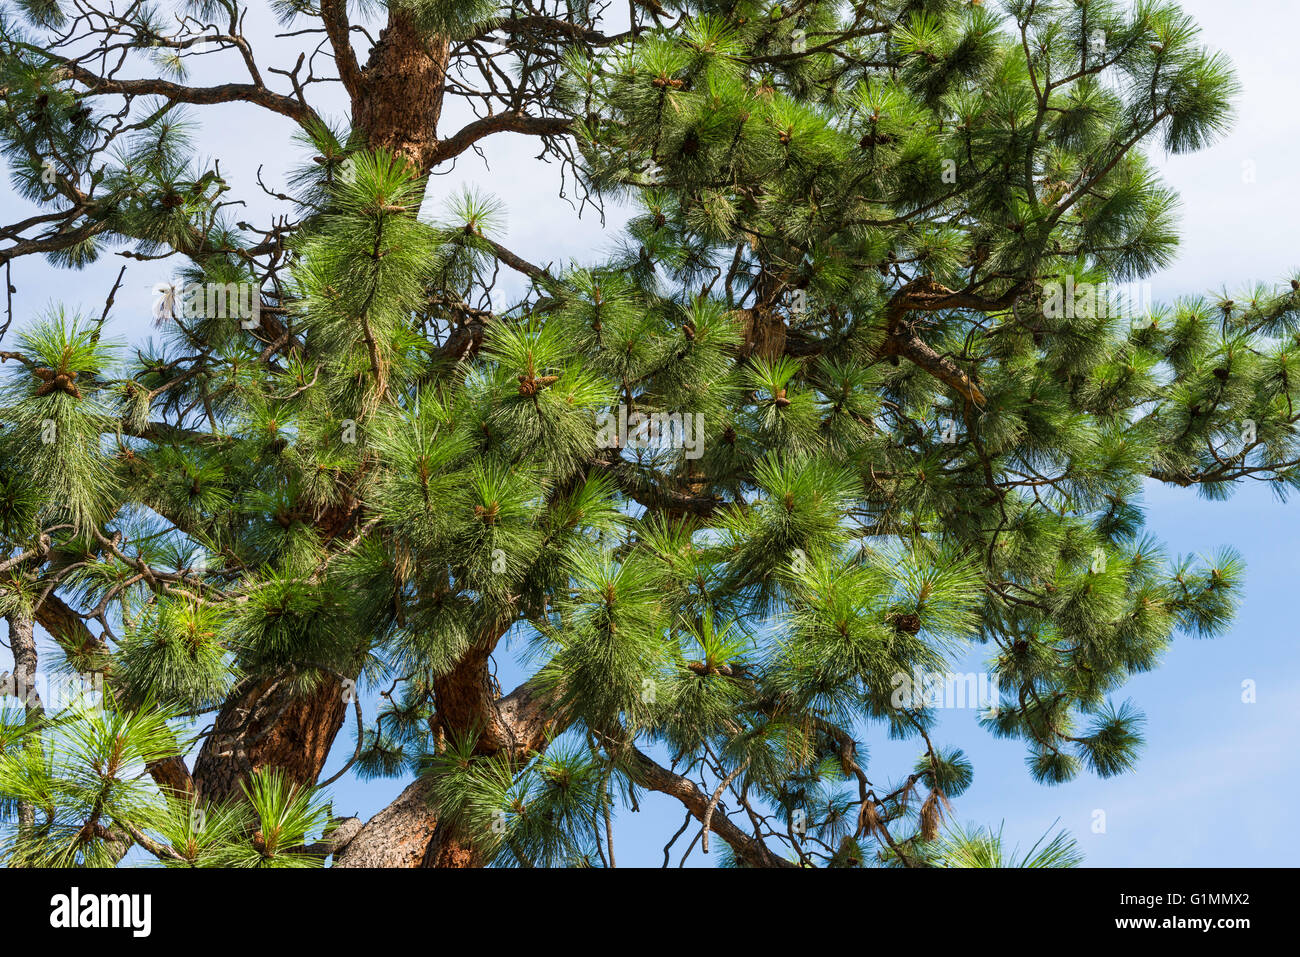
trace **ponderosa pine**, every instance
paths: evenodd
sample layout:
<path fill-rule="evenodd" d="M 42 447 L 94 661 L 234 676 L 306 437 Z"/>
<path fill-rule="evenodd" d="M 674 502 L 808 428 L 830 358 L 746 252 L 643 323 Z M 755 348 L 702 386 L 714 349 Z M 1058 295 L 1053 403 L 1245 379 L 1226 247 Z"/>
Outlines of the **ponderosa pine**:
<path fill-rule="evenodd" d="M 946 833 L 943 820 L 974 774 L 962 750 L 934 736 L 935 708 L 897 693 L 900 676 L 943 671 L 970 641 L 984 644 L 1002 696 L 982 721 L 992 734 L 1024 740 L 1030 776 L 1044 783 L 1125 772 L 1139 752 L 1141 714 L 1113 696 L 1178 634 L 1215 635 L 1230 621 L 1243 568 L 1234 553 L 1174 561 L 1142 530 L 1142 483 L 1162 481 L 1222 498 L 1243 478 L 1296 485 L 1296 287 L 1129 310 L 1075 294 L 1139 280 L 1172 261 L 1177 200 L 1145 154 L 1200 149 L 1230 122 L 1235 76 L 1177 5 L 1161 0 L 861 0 L 633 0 L 626 12 L 569 0 L 275 0 L 271 7 L 306 55 L 284 65 L 262 58 L 238 0 L 113 5 L 86 0 L 17 0 L 0 10 L 0 136 L 15 187 L 35 211 L 0 232 L 6 271 L 35 255 L 72 270 L 112 253 L 184 263 L 184 285 L 159 308 L 163 344 L 129 348 L 101 336 L 105 315 L 20 317 L 0 398 L 0 604 L 9 624 L 19 705 L 0 724 L 3 855 L 10 864 L 115 863 L 134 845 L 168 865 L 433 866 L 615 864 L 611 820 L 646 789 L 677 799 L 700 841 L 739 865 L 919 866 L 1003 859 L 992 832 Z M 481 192 L 446 198 L 432 174 L 504 131 L 531 136 L 589 200 L 635 208 L 616 253 L 578 265 L 536 263 L 502 245 L 489 175 Z M 218 166 L 195 159 L 184 119 L 235 102 L 279 114 L 302 167 L 288 183 L 268 186 L 293 212 L 255 226 Z M 329 818 L 321 772 L 338 735 L 356 720 L 355 774 L 415 780 L 371 821 Z M 48 710 L 30 688 L 53 668 L 102 676 L 103 708 Z M 917 741 L 915 767 L 869 768 L 861 743 L 880 733 Z M 511 691 L 497 685 L 495 661 L 526 648 L 527 679 Z M 188 83 L 194 60 L 221 65 L 226 83 Z M 62 661 L 36 661 L 35 624 L 57 641 Z M 633 422 L 615 444 L 598 440 L 601 419 Z M 493 297 L 508 272 L 527 294 Z M 1074 861 L 1058 840 L 1043 860 Z M 698 447 L 678 440 L 699 422 Z"/>

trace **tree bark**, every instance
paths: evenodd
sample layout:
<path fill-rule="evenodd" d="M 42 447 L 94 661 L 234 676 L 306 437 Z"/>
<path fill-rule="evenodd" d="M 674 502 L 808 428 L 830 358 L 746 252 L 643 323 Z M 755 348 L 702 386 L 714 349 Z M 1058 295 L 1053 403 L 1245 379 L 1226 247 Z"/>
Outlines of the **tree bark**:
<path fill-rule="evenodd" d="M 38 658 L 34 635 L 34 620 L 31 615 L 20 611 L 6 616 L 10 645 L 14 662 L 14 670 L 9 688 L 0 689 L 0 693 L 10 691 L 23 704 L 25 711 L 25 723 L 29 725 L 39 721 L 43 713 L 43 705 L 37 689 Z M 18 833 L 22 836 L 35 826 L 35 811 L 29 802 L 19 802 L 17 809 Z M 29 747 L 40 747 L 39 740 L 27 742 Z"/>
<path fill-rule="evenodd" d="M 437 154 L 437 130 L 443 103 L 445 78 L 449 54 L 449 42 L 445 36 L 422 37 L 407 14 L 390 9 L 388 25 L 381 33 L 362 75 L 359 94 L 354 100 L 352 120 L 355 128 L 363 132 L 371 149 L 382 148 L 406 158 L 423 174 L 431 169 Z"/>
<path fill-rule="evenodd" d="M 422 866 L 437 826 L 436 816 L 431 807 L 426 782 L 418 780 L 408 786 L 394 802 L 370 819 L 352 839 L 335 855 L 333 866 L 346 868 L 361 867 L 413 868 Z"/>
<path fill-rule="evenodd" d="M 480 848 L 470 841 L 444 827 L 439 827 L 435 831 L 420 866 L 428 868 L 475 868 L 485 866 L 487 862 Z"/>
<path fill-rule="evenodd" d="M 761 305 L 740 311 L 743 342 L 741 352 L 744 357 L 754 356 L 770 361 L 776 360 L 785 353 L 787 334 L 787 328 L 784 317 L 775 311 Z"/>
<path fill-rule="evenodd" d="M 477 729 L 476 750 L 483 754 L 510 753 L 520 765 L 545 745 L 548 736 L 561 727 L 545 696 L 527 682 L 499 699 L 493 695 L 486 665 L 491 651 L 486 643 L 472 651 L 452 672 L 435 682 L 435 693 L 438 704 L 438 730 L 441 735 L 465 733 Z M 374 816 L 337 856 L 334 867 L 479 867 L 487 863 L 480 848 L 450 827 L 439 827 L 427 782 L 419 779 L 408 786 L 394 802 Z M 492 632 L 498 640 L 504 630 L 495 627 Z"/>
<path fill-rule="evenodd" d="M 44 710 L 37 688 L 38 659 L 34 636 L 34 620 L 30 615 L 19 612 L 6 616 L 9 633 L 9 641 L 14 661 L 14 670 L 8 691 L 18 698 L 25 708 L 27 723 L 38 719 Z"/>
<path fill-rule="evenodd" d="M 268 679 L 225 703 L 194 767 L 195 788 L 210 800 L 239 797 L 242 782 L 251 771 L 265 767 L 280 767 L 298 784 L 315 784 L 347 712 L 339 683 L 331 679 L 310 695 L 294 696 L 286 687 L 272 687 Z M 407 14 L 393 9 L 359 79 L 353 77 L 353 126 L 365 136 L 368 147 L 386 149 L 409 160 L 422 174 L 430 170 L 437 152 L 437 126 L 442 109 L 449 48 L 447 37 L 422 37 Z"/>
<path fill-rule="evenodd" d="M 661 766 L 639 750 L 631 749 L 626 763 L 627 771 L 640 786 L 677 798 L 697 820 L 703 822 L 709 814 L 710 798 L 687 778 Z M 793 863 L 776 854 L 760 839 L 744 832 L 724 814 L 715 810 L 709 821 L 712 830 L 725 840 L 742 862 L 753 867 L 793 867 Z"/>
<path fill-rule="evenodd" d="M 296 695 L 288 685 L 265 678 L 224 703 L 211 734 L 206 739 L 194 766 L 193 778 L 197 789 L 204 799 L 222 801 L 242 796 L 242 782 L 254 771 L 272 767 L 282 769 L 290 781 L 303 785 L 315 785 L 346 715 L 347 703 L 340 680 L 328 677 L 315 691 Z"/>
<path fill-rule="evenodd" d="M 371 818 L 334 858 L 334 867 L 433 868 L 457 868 L 480 867 L 487 863 L 481 850 L 447 827 L 440 827 L 431 801 L 428 783 L 421 778 L 406 787 L 395 801 Z"/>

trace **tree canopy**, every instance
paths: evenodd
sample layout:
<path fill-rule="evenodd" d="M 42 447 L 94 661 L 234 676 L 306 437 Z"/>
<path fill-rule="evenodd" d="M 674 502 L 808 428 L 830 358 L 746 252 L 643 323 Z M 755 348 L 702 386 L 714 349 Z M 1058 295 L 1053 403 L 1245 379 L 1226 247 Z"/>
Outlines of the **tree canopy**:
<path fill-rule="evenodd" d="M 933 733 L 942 702 L 899 692 L 916 674 L 944 675 L 972 642 L 984 646 L 998 696 L 979 718 L 987 733 L 1024 742 L 1028 777 L 1045 784 L 1128 771 L 1140 752 L 1142 713 L 1119 692 L 1179 635 L 1219 635 L 1233 618 L 1244 570 L 1234 551 L 1175 558 L 1143 530 L 1142 486 L 1154 480 L 1222 499 L 1250 478 L 1284 495 L 1299 482 L 1293 384 L 1300 283 L 1138 307 L 1113 293 L 1172 262 L 1178 201 L 1147 154 L 1197 151 L 1228 129 L 1238 89 L 1232 68 L 1176 4 L 1157 0 L 860 0 L 634 0 L 626 11 L 573 0 L 276 0 L 271 5 L 297 63 L 270 66 L 238 0 L 111 6 L 87 0 L 18 0 L 0 6 L 0 137 L 14 189 L 34 211 L 0 230 L 0 260 L 10 275 L 34 255 L 71 270 L 112 255 L 173 264 L 182 282 L 159 292 L 157 340 L 128 346 L 103 332 L 111 312 L 9 317 L 0 410 L 0 608 L 8 621 L 18 705 L 0 720 L 0 851 L 9 864 L 113 864 L 134 845 L 167 866 L 542 866 L 615 864 L 614 821 L 651 791 L 680 802 L 693 837 L 734 866 L 968 866 L 1008 860 L 994 832 L 944 828 L 975 770 L 960 746 Z M 633 209 L 613 251 L 580 263 L 540 263 L 507 248 L 489 173 L 476 191 L 443 196 L 435 173 L 503 132 L 532 136 L 581 203 Z M 278 113 L 298 171 L 246 197 L 194 149 L 190 127 L 220 103 Z M 370 822 L 333 817 L 321 771 L 339 733 L 356 735 L 347 774 L 415 780 Z M 100 676 L 102 707 L 48 708 L 33 690 L 38 670 Z M 913 767 L 873 767 L 865 747 L 878 734 L 916 741 Z M 187 79 L 195 62 L 219 64 L 226 82 L 203 86 Z M 1023 861 L 1074 863 L 1064 837 Z M 60 661 L 37 661 L 36 623 L 58 643 Z M 504 657 L 526 670 L 512 691 L 495 677 Z"/>

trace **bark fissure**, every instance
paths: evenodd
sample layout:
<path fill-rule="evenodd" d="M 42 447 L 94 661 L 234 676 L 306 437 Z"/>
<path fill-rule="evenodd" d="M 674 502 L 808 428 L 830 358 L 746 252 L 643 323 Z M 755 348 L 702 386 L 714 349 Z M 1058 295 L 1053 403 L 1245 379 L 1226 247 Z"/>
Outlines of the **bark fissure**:
<path fill-rule="evenodd" d="M 447 36 L 423 36 L 406 13 L 391 11 L 386 29 L 382 31 L 358 82 L 359 94 L 353 101 L 353 125 L 365 135 L 369 148 L 387 150 L 408 160 L 422 173 L 427 173 L 434 164 L 438 149 L 437 130 L 444 100 L 444 85 L 450 49 Z"/>

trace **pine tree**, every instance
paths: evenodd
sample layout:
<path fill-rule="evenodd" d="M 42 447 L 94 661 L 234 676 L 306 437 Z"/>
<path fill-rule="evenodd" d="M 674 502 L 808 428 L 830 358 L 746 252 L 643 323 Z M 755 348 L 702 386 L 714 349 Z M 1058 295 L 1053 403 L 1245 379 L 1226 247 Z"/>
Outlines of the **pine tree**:
<path fill-rule="evenodd" d="M 268 69 L 235 1 L 103 10 L 84 0 L 22 0 L 0 11 L 0 134 L 15 188 L 37 211 L 0 232 L 5 270 L 35 254 L 73 270 L 112 253 L 185 262 L 182 288 L 160 294 L 159 341 L 129 347 L 103 334 L 107 316 L 22 316 L 0 394 L 0 599 L 16 661 L 0 732 L 1 851 L 9 864 L 115 863 L 134 845 L 166 866 L 613 866 L 615 824 L 649 791 L 680 801 L 699 846 L 732 866 L 925 866 L 1004 863 L 999 833 L 952 828 L 973 764 L 935 733 L 937 708 L 899 685 L 981 643 L 1002 693 L 983 725 L 1026 746 L 1029 776 L 1045 784 L 1128 771 L 1140 754 L 1142 713 L 1116 696 L 1129 676 L 1152 668 L 1174 636 L 1221 634 L 1235 611 L 1244 568 L 1234 552 L 1174 559 L 1142 529 L 1143 481 L 1171 483 L 1220 499 L 1249 477 L 1284 495 L 1298 482 L 1292 359 L 1300 326 L 1300 286 L 1117 310 L 1108 291 L 1171 262 L 1176 201 L 1145 153 L 1196 151 L 1226 129 L 1237 90 L 1232 69 L 1175 4 L 1156 0 L 879 1 L 636 0 L 625 16 L 559 0 L 393 0 L 375 5 L 277 0 L 276 16 L 330 50 L 348 122 L 331 126 L 315 66 Z M 504 131 L 535 137 L 591 201 L 636 209 L 614 253 L 585 263 L 540 266 L 504 246 L 491 189 L 445 197 L 432 174 Z M 277 192 L 294 210 L 261 228 L 245 221 L 217 162 L 195 161 L 187 130 L 204 107 L 234 102 L 274 112 L 294 128 L 301 169 Z M 334 817 L 321 771 L 337 737 L 356 721 L 350 774 L 415 780 L 372 821 Z M 100 676 L 99 705 L 56 708 L 32 692 L 37 669 Z M 864 744 L 881 733 L 917 743 L 914 767 L 870 767 Z M 185 80 L 196 56 L 222 63 L 230 82 L 206 87 Z M 457 129 L 442 123 L 445 97 L 464 97 L 478 116 Z M 1075 863 L 1068 840 L 1055 838 L 1035 863 Z M 35 624 L 57 642 L 61 660 L 36 662 Z M 506 271 L 527 285 L 513 304 L 493 296 Z M 495 677 L 506 659 L 528 668 L 508 693 Z M 352 45 L 383 24 L 363 66 Z"/>

